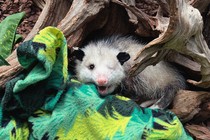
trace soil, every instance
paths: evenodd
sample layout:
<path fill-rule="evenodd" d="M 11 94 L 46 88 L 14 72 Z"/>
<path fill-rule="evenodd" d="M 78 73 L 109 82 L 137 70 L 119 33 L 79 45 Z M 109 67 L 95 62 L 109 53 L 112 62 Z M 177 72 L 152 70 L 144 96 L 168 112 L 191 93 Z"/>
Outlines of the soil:
<path fill-rule="evenodd" d="M 15 13 L 22 12 L 24 11 L 25 12 L 25 16 L 23 20 L 19 26 L 17 30 L 17 33 L 21 35 L 22 35 L 23 39 L 24 38 L 27 36 L 34 26 L 41 12 L 41 9 L 36 6 L 33 2 L 32 0 L 0 0 L 0 22 L 8 16 Z"/>

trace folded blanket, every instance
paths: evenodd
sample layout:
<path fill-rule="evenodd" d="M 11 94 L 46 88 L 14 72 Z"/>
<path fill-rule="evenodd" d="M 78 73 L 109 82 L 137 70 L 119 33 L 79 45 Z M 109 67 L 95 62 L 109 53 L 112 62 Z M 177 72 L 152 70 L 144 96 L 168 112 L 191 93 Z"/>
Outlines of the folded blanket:
<path fill-rule="evenodd" d="M 21 74 L 7 83 L 5 93 L 1 100 L 0 115 L 1 124 L 0 135 L 0 139 L 18 139 L 23 140 L 28 139 L 32 140 L 37 139 L 47 139 L 51 140 L 55 139 L 68 140 L 82 140 L 87 139 L 91 140 L 116 139 L 124 140 L 133 139 L 143 139 L 154 140 L 158 139 L 179 140 L 190 140 L 192 139 L 186 132 L 178 118 L 171 111 L 155 110 L 140 107 L 134 102 L 128 98 L 116 95 L 111 95 L 104 97 L 100 97 L 94 85 L 90 84 L 84 84 L 72 78 L 71 73 L 69 75 L 67 68 L 67 45 L 66 40 L 61 31 L 53 27 L 47 27 L 38 33 L 32 40 L 25 42 L 18 48 L 17 53 L 20 64 L 26 69 Z"/>

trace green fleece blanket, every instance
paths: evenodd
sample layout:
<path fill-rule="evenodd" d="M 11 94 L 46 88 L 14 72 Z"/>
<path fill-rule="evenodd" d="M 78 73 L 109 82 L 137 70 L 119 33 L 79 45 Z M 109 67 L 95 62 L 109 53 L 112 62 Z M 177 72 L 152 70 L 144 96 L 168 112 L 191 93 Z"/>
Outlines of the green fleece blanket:
<path fill-rule="evenodd" d="M 47 27 L 38 33 L 32 40 L 25 42 L 18 48 L 17 53 L 20 64 L 26 69 L 23 72 L 6 84 L 5 94 L 1 97 L 0 120 L 1 127 L 0 132 L 0 140 L 12 139 L 27 140 L 59 140 L 107 140 L 111 139 L 130 140 L 140 139 L 155 140 L 165 139 L 170 140 L 190 140 L 192 139 L 186 132 L 178 118 L 172 113 L 168 111 L 154 110 L 139 107 L 136 103 L 129 99 L 118 95 L 112 95 L 102 98 L 99 95 L 94 85 L 83 84 L 72 78 L 67 69 L 67 44 L 64 35 L 57 28 L 51 27 Z"/>

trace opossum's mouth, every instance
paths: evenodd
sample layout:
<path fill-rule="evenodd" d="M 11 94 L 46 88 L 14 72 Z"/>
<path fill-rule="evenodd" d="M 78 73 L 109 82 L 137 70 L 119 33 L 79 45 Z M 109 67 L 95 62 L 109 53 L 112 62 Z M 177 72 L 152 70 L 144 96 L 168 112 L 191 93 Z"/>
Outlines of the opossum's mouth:
<path fill-rule="evenodd" d="M 107 95 L 109 92 L 109 88 L 112 86 L 97 86 L 98 92 L 103 96 Z"/>

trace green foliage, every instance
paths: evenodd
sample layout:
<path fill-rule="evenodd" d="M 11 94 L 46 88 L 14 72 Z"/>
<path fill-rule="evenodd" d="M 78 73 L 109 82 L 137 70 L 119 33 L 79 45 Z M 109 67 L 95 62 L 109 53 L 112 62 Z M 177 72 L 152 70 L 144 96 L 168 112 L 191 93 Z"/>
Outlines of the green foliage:
<path fill-rule="evenodd" d="M 9 64 L 5 59 L 10 55 L 13 48 L 15 42 L 21 38 L 21 36 L 20 35 L 16 35 L 16 30 L 21 21 L 25 14 L 24 12 L 20 12 L 22 13 L 17 13 L 9 16 L 4 19 L 0 24 L 0 66 L 5 65 L 9 65 Z"/>

